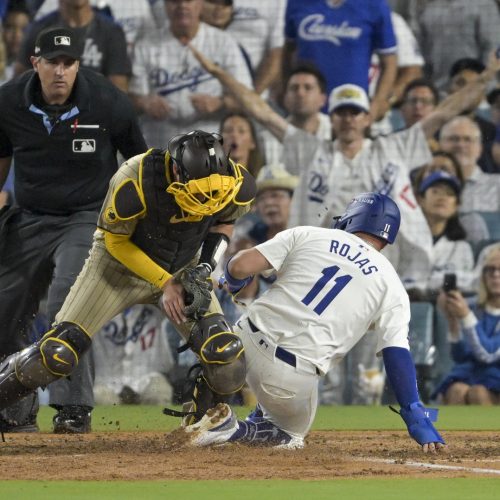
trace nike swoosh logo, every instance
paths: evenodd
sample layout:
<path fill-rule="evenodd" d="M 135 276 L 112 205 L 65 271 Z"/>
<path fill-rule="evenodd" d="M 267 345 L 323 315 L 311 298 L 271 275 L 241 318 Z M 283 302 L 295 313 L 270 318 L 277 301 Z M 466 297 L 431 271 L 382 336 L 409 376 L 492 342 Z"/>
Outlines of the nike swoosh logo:
<path fill-rule="evenodd" d="M 197 222 L 202 220 L 204 216 L 193 215 L 189 215 L 182 217 L 178 217 L 177 215 L 173 215 L 170 219 L 170 223 L 174 224 L 178 223 L 187 222 Z"/>
<path fill-rule="evenodd" d="M 67 362 L 59 357 L 59 355 L 57 353 L 52 356 L 54 360 L 55 360 L 63 364 L 67 365 L 71 364 Z"/>
<path fill-rule="evenodd" d="M 217 347 L 216 350 L 217 353 L 220 353 L 226 350 L 232 343 L 232 340 L 225 345 L 221 347 Z"/>
<path fill-rule="evenodd" d="M 184 222 L 186 222 L 186 219 L 184 217 L 180 217 L 180 218 L 176 215 L 172 215 L 170 219 L 170 223 L 174 224 Z"/>

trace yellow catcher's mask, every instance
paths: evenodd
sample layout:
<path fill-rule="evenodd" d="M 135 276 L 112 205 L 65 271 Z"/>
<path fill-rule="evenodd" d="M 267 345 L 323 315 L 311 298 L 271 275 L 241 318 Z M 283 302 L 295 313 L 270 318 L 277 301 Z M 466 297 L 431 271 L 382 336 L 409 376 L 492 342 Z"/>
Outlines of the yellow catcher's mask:
<path fill-rule="evenodd" d="M 236 196 L 243 182 L 243 177 L 240 166 L 229 159 L 234 171 L 235 176 L 216 174 L 212 174 L 207 177 L 196 179 L 192 179 L 185 183 L 179 182 L 172 182 L 167 189 L 167 192 L 173 195 L 176 202 L 182 210 L 191 215 L 204 216 L 213 215 L 228 205 Z M 167 161 L 169 156 L 167 152 Z"/>

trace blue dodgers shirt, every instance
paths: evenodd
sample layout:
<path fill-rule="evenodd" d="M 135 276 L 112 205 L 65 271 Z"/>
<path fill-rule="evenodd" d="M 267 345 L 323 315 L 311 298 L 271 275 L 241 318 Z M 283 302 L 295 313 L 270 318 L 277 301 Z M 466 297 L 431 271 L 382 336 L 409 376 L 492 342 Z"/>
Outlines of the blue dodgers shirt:
<path fill-rule="evenodd" d="M 385 0 L 345 0 L 335 7 L 327 0 L 288 0 L 285 22 L 285 36 L 296 43 L 298 60 L 313 62 L 326 78 L 328 95 L 333 88 L 346 83 L 356 84 L 362 87 L 368 92 L 370 60 L 373 52 L 383 53 L 396 53 L 396 41 L 391 21 L 390 10 Z"/>

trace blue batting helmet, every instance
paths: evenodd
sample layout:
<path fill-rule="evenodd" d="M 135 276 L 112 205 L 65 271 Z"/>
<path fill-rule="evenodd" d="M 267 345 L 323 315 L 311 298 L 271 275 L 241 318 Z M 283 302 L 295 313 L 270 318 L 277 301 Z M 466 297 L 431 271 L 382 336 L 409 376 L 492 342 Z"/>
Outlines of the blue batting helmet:
<path fill-rule="evenodd" d="M 343 230 L 350 233 L 361 232 L 367 233 L 377 237 L 390 244 L 395 241 L 400 225 L 400 212 L 398 207 L 394 201 L 389 197 L 385 195 L 373 192 L 357 194 L 347 207 L 345 213 L 336 219 L 333 228 Z"/>

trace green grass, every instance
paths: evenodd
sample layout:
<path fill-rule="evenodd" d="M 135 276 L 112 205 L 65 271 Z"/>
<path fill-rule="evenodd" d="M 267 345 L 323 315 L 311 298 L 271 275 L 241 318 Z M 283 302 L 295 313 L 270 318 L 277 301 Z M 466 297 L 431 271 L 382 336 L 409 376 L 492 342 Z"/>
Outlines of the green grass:
<path fill-rule="evenodd" d="M 0 494 L 5 498 L 20 500 L 89 499 L 128 499 L 223 500 L 266 500 L 290 500 L 301 499 L 326 500 L 339 499 L 404 500 L 462 499 L 470 500 L 499 498 L 499 480 L 486 478 L 468 479 L 453 479 L 345 479 L 322 481 L 293 481 L 271 480 L 236 481 L 198 481 L 194 482 L 180 481 L 122 482 L 118 481 L 108 482 L 45 482 L 4 481 L 0 485 Z"/>
<path fill-rule="evenodd" d="M 405 429 L 402 419 L 385 406 L 324 406 L 319 408 L 312 430 L 390 430 Z M 98 407 L 93 411 L 92 423 L 94 431 L 166 431 L 173 430 L 178 427 L 180 422 L 178 418 L 168 417 L 162 414 L 162 408 L 154 406 L 111 406 L 107 407 Z M 438 424 L 440 430 L 500 430 L 500 406 L 489 407 L 471 406 L 442 406 L 440 410 Z M 39 414 L 39 424 L 42 431 L 51 431 L 51 421 L 54 410 L 47 407 L 42 407 Z M 244 417 L 251 409 L 235 407 L 239 417 Z"/>
<path fill-rule="evenodd" d="M 500 498 L 500 479 L 496 478 L 411 479 L 361 478 L 312 481 L 282 480 L 172 481 L 101 481 L 2 481 L 0 468 L 0 499 L 39 500 L 68 499 L 72 500 L 89 499 L 139 499 L 208 500 L 257 500 L 334 499 L 405 500 L 464 499 L 468 500 Z M 313 430 L 405 430 L 402 419 L 386 407 L 319 407 Z M 93 411 L 93 431 L 169 431 L 178 427 L 179 419 L 162 415 L 161 407 L 143 406 L 116 406 L 112 407 L 98 407 Z M 470 407 L 441 407 L 438 429 L 443 430 L 500 430 L 500 407 Z M 42 431 L 50 431 L 53 409 L 42 406 L 39 415 L 39 424 Z M 248 413 L 249 408 L 235 408 L 241 418 Z M 46 464 L 50 468 L 50 458 Z"/>

